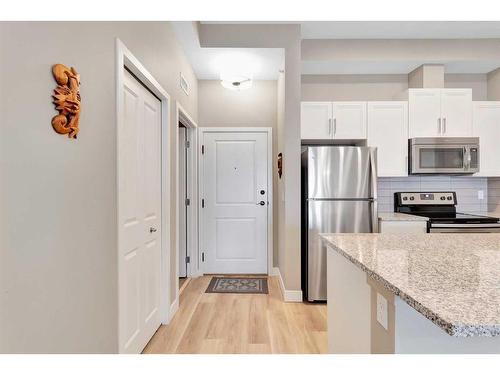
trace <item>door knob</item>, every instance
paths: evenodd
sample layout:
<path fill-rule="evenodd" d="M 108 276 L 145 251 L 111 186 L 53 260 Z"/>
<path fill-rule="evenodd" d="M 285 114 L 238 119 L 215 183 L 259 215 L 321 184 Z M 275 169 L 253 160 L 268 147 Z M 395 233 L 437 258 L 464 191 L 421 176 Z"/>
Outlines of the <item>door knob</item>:
<path fill-rule="evenodd" d="M 152 227 L 151 226 L 149 230 L 151 234 L 152 233 L 153 233 L 157 231 L 157 229 Z"/>
<path fill-rule="evenodd" d="M 264 206 L 265 204 L 265 202 L 264 201 L 260 201 L 260 202 L 256 204 L 259 205 Z"/>

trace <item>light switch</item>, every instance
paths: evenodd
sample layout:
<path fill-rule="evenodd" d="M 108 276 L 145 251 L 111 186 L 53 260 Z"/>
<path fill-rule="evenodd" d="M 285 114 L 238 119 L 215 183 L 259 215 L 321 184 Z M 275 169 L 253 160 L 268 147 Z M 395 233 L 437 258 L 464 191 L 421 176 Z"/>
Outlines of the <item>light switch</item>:
<path fill-rule="evenodd" d="M 387 299 L 382 296 L 381 294 L 377 293 L 376 309 L 377 315 L 377 321 L 383 326 L 385 330 L 388 330 L 388 306 Z"/>

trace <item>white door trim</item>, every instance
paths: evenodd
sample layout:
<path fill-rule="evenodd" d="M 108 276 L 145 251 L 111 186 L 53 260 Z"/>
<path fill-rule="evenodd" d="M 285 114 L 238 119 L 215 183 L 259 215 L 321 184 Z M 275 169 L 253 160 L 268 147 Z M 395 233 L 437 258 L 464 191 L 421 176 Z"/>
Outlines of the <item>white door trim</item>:
<path fill-rule="evenodd" d="M 202 211 L 201 201 L 204 195 L 204 182 L 203 177 L 204 167 L 202 151 L 202 144 L 205 133 L 218 133 L 222 132 L 229 133 L 239 133 L 246 132 L 267 133 L 267 145 L 268 163 L 267 168 L 268 190 L 268 225 L 267 256 L 268 260 L 267 265 L 267 272 L 270 276 L 274 273 L 273 260 L 273 171 L 272 132 L 272 127 L 199 127 L 199 144 L 198 151 L 199 167 L 198 171 L 199 191 L 199 200 L 198 207 L 199 213 L 199 257 L 200 273 L 204 274 L 203 263 L 201 257 L 203 251 L 202 247 L 204 243 L 204 225 Z"/>
<path fill-rule="evenodd" d="M 170 316 L 169 312 L 172 299 L 169 292 L 170 256 L 170 163 L 169 133 L 170 96 L 141 63 L 128 49 L 120 39 L 116 38 L 115 48 L 116 54 L 116 119 L 117 141 L 116 145 L 117 171 L 116 179 L 117 193 L 117 217 L 119 217 L 119 198 L 120 192 L 118 188 L 119 178 L 118 174 L 119 156 L 119 131 L 123 123 L 123 94 L 121 89 L 124 82 L 124 67 L 134 74 L 138 80 L 159 98 L 161 102 L 161 135 L 161 156 L 162 160 L 161 173 L 161 200 L 162 204 L 161 213 L 162 228 L 161 233 L 161 247 L 160 296 L 160 315 L 162 324 L 168 324 Z M 117 235 L 118 293 L 118 315 L 117 319 L 118 333 L 118 348 L 121 353 L 121 339 L 120 324 L 122 313 L 120 309 L 120 298 L 121 294 L 120 275 L 123 271 L 119 259 L 120 240 L 119 235 L 119 226 L 117 221 Z"/>
<path fill-rule="evenodd" d="M 187 255 L 190 256 L 191 262 L 187 268 L 187 277 L 195 277 L 199 275 L 198 248 L 198 205 L 194 202 L 198 202 L 198 178 L 197 167 L 198 167 L 196 151 L 198 147 L 198 143 L 197 124 L 177 100 L 176 103 L 176 129 L 180 121 L 185 126 L 187 139 L 190 143 L 187 158 L 188 169 L 186 193 L 190 197 L 191 203 L 188 209 L 188 222 L 190 238 L 188 240 Z M 179 221 L 180 211 L 179 200 L 176 199 L 176 258 L 177 262 L 176 271 L 176 289 L 175 301 L 179 296 L 179 256 L 180 252 L 178 239 L 180 232 L 180 225 Z M 179 138 L 177 133 L 175 141 L 176 150 L 175 159 L 176 170 L 175 177 L 175 186 L 179 187 L 179 170 L 178 166 Z"/>

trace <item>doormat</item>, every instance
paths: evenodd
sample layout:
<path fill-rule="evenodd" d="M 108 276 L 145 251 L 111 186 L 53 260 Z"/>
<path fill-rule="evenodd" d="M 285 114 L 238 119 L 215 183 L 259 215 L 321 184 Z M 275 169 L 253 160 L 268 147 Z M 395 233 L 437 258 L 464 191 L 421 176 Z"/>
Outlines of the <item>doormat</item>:
<path fill-rule="evenodd" d="M 223 277 L 213 277 L 205 293 L 232 293 L 255 294 L 268 294 L 268 289 L 267 278 L 245 278 Z"/>

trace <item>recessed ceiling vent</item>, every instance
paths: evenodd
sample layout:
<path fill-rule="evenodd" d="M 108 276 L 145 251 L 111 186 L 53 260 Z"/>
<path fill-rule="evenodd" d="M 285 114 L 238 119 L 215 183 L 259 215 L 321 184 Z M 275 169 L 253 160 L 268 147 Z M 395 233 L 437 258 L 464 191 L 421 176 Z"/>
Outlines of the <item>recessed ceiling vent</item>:
<path fill-rule="evenodd" d="M 188 82 L 181 72 L 180 75 L 180 86 L 182 90 L 183 90 L 186 95 L 189 95 L 189 86 Z"/>

